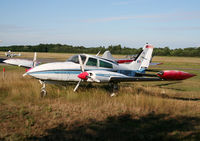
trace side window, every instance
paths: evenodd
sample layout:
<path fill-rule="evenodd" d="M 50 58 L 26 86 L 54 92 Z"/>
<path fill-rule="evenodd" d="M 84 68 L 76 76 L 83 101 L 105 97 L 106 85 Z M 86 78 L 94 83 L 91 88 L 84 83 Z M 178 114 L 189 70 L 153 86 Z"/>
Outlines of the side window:
<path fill-rule="evenodd" d="M 76 55 L 74 56 L 73 57 L 68 60 L 75 63 L 79 63 L 78 56 Z"/>
<path fill-rule="evenodd" d="M 88 66 L 97 66 L 97 59 L 93 58 L 89 58 L 87 63 L 85 64 Z"/>
<path fill-rule="evenodd" d="M 109 62 L 101 61 L 100 59 L 100 67 L 111 68 L 113 68 L 112 64 L 108 63 Z"/>
<path fill-rule="evenodd" d="M 79 63 L 79 60 L 78 55 L 76 55 L 71 57 L 66 61 L 77 63 Z M 84 55 L 80 55 L 83 63 L 83 65 L 86 59 L 86 56 Z"/>

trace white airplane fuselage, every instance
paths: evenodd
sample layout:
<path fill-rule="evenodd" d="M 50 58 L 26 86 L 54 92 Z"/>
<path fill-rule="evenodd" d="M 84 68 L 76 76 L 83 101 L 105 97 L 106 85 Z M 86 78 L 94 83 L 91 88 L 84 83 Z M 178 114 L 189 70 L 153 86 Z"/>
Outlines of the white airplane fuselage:
<path fill-rule="evenodd" d="M 119 64 L 112 59 L 90 55 L 87 54 L 75 55 L 71 57 L 65 62 L 61 62 L 49 63 L 37 66 L 25 73 L 33 77 L 46 82 L 51 81 L 64 81 L 62 82 L 78 81 L 85 80 L 88 82 L 109 82 L 118 81 L 116 82 L 126 81 L 127 79 L 131 79 L 136 76 L 136 73 L 144 73 L 145 67 L 146 69 L 149 65 L 153 49 L 153 47 L 149 45 L 145 45 L 144 49 L 143 50 L 138 56 L 136 61 L 134 61 L 129 64 Z"/>
<path fill-rule="evenodd" d="M 48 63 L 37 66 L 34 68 L 28 71 L 27 74 L 35 78 L 45 81 L 65 81 L 69 82 L 76 81 L 80 81 L 80 78 L 78 78 L 78 75 L 82 72 L 79 63 L 76 63 L 67 61 L 65 62 L 60 62 Z M 85 71 L 91 71 L 96 75 L 95 77 L 102 82 L 109 82 L 110 75 L 111 76 L 122 77 L 126 77 L 128 76 L 120 72 L 127 71 L 134 72 L 133 70 L 129 70 L 126 66 L 126 64 L 118 64 L 114 62 L 110 62 L 107 60 L 103 60 L 100 58 L 95 58 L 94 56 L 86 55 L 85 54 L 86 58 L 84 65 Z M 97 59 L 97 66 L 91 66 L 87 65 L 88 59 L 89 58 L 93 58 Z M 99 62 L 101 61 L 100 60 L 110 64 L 112 65 L 112 68 L 100 67 Z"/>

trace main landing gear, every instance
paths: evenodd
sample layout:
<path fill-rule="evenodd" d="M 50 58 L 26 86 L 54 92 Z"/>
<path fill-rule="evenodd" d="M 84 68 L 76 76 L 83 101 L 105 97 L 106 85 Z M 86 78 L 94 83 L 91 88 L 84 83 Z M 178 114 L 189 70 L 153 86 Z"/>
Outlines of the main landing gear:
<path fill-rule="evenodd" d="M 111 96 L 110 94 L 111 97 L 116 96 L 116 94 L 119 89 L 118 83 L 117 82 L 113 82 L 109 85 L 111 85 L 112 91 Z"/>
<path fill-rule="evenodd" d="M 39 81 L 41 85 L 42 83 L 41 94 L 40 92 L 41 96 L 41 97 L 45 97 L 47 95 L 46 86 L 45 82 L 40 80 Z"/>

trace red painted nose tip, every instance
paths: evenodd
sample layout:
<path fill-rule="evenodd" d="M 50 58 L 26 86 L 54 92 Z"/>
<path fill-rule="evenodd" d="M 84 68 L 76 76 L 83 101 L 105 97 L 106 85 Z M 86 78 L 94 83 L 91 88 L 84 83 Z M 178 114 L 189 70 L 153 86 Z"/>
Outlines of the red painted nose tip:
<path fill-rule="evenodd" d="M 26 69 L 26 72 L 30 71 L 30 70 L 34 68 L 29 68 L 31 69 Z"/>
<path fill-rule="evenodd" d="M 81 79 L 87 80 L 88 78 L 87 79 L 88 73 L 87 72 L 83 72 L 81 73 L 77 76 Z"/>

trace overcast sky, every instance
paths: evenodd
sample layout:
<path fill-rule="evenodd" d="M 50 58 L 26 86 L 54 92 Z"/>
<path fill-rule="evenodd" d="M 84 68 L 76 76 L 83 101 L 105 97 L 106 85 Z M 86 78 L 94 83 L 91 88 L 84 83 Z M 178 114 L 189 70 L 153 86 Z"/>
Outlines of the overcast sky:
<path fill-rule="evenodd" d="M 116 0 L 0 0 L 0 41 L 1 39 L 0 46 L 7 45 L 33 45 L 41 43 L 55 43 L 75 45 L 82 45 L 87 47 L 98 46 L 104 46 L 121 44 L 122 46 L 133 47 L 137 48 L 142 46 L 147 42 L 152 44 L 156 47 L 163 47 L 168 46 L 171 48 L 183 48 L 187 47 L 200 46 L 200 0 Z"/>

